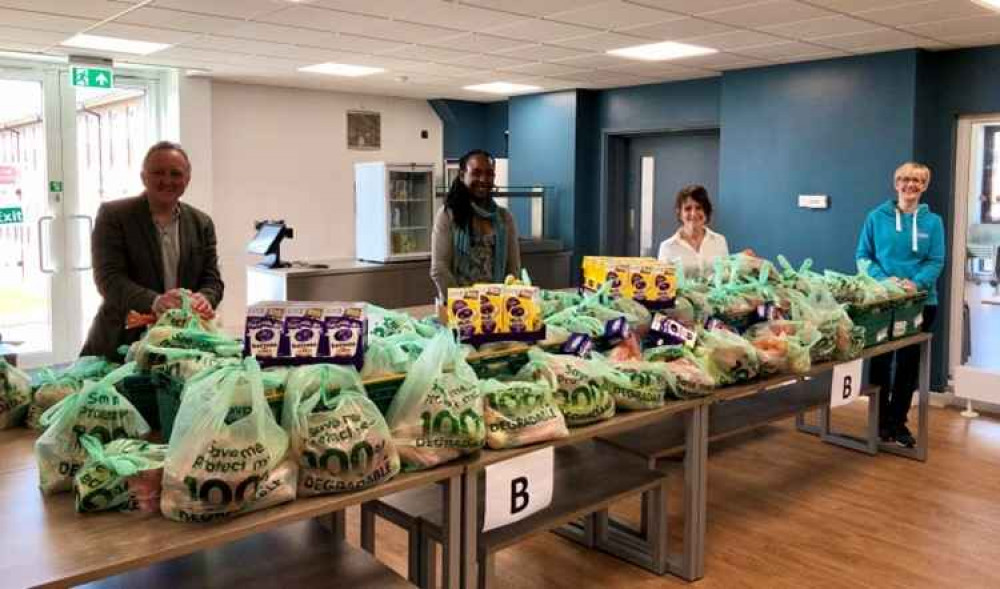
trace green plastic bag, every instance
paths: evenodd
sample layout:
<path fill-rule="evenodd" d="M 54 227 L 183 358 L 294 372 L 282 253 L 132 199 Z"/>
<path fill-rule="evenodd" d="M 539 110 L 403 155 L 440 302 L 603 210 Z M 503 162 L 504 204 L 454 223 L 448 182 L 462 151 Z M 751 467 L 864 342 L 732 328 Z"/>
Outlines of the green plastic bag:
<path fill-rule="evenodd" d="M 709 374 L 718 385 L 725 386 L 754 379 L 759 372 L 760 364 L 756 349 L 741 336 L 724 329 L 717 330 L 703 330 L 699 333 L 696 353 L 705 360 L 705 366 Z"/>
<path fill-rule="evenodd" d="M 405 332 L 385 337 L 372 337 L 365 352 L 364 363 L 361 374 L 362 378 L 367 379 L 381 377 L 408 372 L 416 360 L 431 341 L 419 335 L 415 332 Z"/>
<path fill-rule="evenodd" d="M 569 435 L 565 420 L 553 396 L 553 390 L 548 382 L 540 381 L 533 382 L 519 381 L 502 382 L 494 379 L 481 381 L 481 389 L 485 396 L 485 421 L 487 429 L 487 445 L 493 449 L 514 448 L 550 440 L 564 438 Z"/>
<path fill-rule="evenodd" d="M 141 370 L 149 370 L 162 361 L 164 348 L 194 350 L 209 353 L 217 356 L 238 358 L 242 355 L 243 344 L 233 339 L 220 334 L 206 331 L 199 327 L 185 327 L 179 328 L 167 325 L 151 327 L 142 339 L 130 351 Z"/>
<path fill-rule="evenodd" d="M 456 343 L 451 331 L 443 331 L 436 335 L 414 364 L 393 399 L 387 414 L 387 420 L 405 469 L 409 471 L 429 468 L 481 449 L 487 440 L 483 414 L 484 406 L 477 376 L 465 359 L 466 351 Z"/>
<path fill-rule="evenodd" d="M 569 427 L 576 427 L 608 419 L 615 415 L 615 401 L 612 392 L 616 386 L 628 386 L 629 382 L 628 378 L 611 368 L 603 361 L 586 360 L 575 356 L 548 354 L 536 348 L 528 350 L 529 362 L 518 372 L 517 379 L 529 381 L 543 379 L 553 388 L 556 402 L 562 412 Z"/>
<path fill-rule="evenodd" d="M 74 479 L 75 505 L 78 513 L 105 511 L 115 511 L 149 513 L 159 513 L 163 466 L 167 449 L 166 445 L 153 444 L 141 440 L 123 439 L 115 440 L 106 445 L 92 435 L 82 435 L 79 441 L 89 455 Z"/>
<path fill-rule="evenodd" d="M 643 360 L 649 362 L 667 362 L 679 359 L 684 357 L 684 345 L 664 345 L 645 349 L 643 352 Z"/>
<path fill-rule="evenodd" d="M 404 334 L 415 334 L 422 337 L 431 337 L 437 330 L 417 320 L 409 314 L 384 308 L 368 303 L 365 310 L 368 323 L 368 336 L 370 341 L 376 338 L 384 338 Z"/>
<path fill-rule="evenodd" d="M 113 371 L 118 365 L 96 356 L 86 356 L 77 359 L 74 363 L 62 371 L 58 371 L 47 368 L 40 370 L 35 377 L 35 389 L 31 404 L 28 409 L 27 418 L 27 427 L 38 430 L 43 430 L 40 421 L 41 415 L 50 407 L 56 404 L 72 394 L 81 390 L 86 382 L 100 379 Z"/>
<path fill-rule="evenodd" d="M 168 519 L 185 522 L 204 522 L 222 519 L 295 500 L 297 465 L 289 458 L 289 436 L 276 421 L 264 396 L 262 375 L 256 360 L 251 357 L 238 364 L 226 364 L 198 373 L 185 387 L 171 437 L 164 468 L 161 510 Z"/>
<path fill-rule="evenodd" d="M 41 417 L 41 422 L 47 429 L 35 443 L 35 451 L 38 462 L 41 491 L 48 494 L 72 490 L 73 478 L 86 459 L 86 453 L 79 440 L 82 435 L 89 434 L 104 443 L 123 438 L 145 438 L 150 432 L 150 427 L 135 407 L 114 388 L 117 383 L 135 372 L 135 365 L 131 363 L 122 366 L 100 380 L 86 383 L 81 391 L 74 393 L 47 410 Z"/>
<path fill-rule="evenodd" d="M 359 491 L 389 480 L 400 472 L 400 458 L 385 419 L 367 395 L 356 370 L 349 367 L 322 364 L 297 368 L 289 374 L 282 423 L 289 433 L 293 457 L 299 465 L 298 495 L 303 497 L 329 493 Z"/>
<path fill-rule="evenodd" d="M 631 361 L 613 362 L 611 366 L 629 379 L 629 387 L 615 386 L 612 390 L 617 409 L 630 410 L 634 411 L 655 409 L 664 406 L 666 397 L 678 399 L 676 376 L 661 362 Z"/>
<path fill-rule="evenodd" d="M 10 364 L 0 357 L 0 430 L 16 426 L 22 422 L 32 399 L 30 379 L 27 374 Z"/>
<path fill-rule="evenodd" d="M 759 357 L 761 374 L 767 375 L 784 373 L 803 374 L 811 369 L 811 359 L 810 350 L 820 338 L 820 334 L 808 323 L 793 321 L 769 321 L 754 325 L 746 332 L 745 337 L 756 349 Z"/>
<path fill-rule="evenodd" d="M 705 396 L 711 393 L 719 384 L 707 366 L 707 361 L 685 347 L 681 348 L 682 357 L 667 362 L 663 364 L 672 373 L 676 380 L 676 391 L 679 398 L 689 398 Z"/>

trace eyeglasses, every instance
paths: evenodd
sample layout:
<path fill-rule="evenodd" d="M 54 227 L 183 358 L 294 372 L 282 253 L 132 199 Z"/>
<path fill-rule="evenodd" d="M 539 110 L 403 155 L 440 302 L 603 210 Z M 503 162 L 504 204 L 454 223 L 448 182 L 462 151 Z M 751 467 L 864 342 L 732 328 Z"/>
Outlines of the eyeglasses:
<path fill-rule="evenodd" d="M 926 180 L 923 178 L 907 176 L 896 177 L 896 182 L 903 183 L 911 182 L 919 184 L 925 184 Z"/>

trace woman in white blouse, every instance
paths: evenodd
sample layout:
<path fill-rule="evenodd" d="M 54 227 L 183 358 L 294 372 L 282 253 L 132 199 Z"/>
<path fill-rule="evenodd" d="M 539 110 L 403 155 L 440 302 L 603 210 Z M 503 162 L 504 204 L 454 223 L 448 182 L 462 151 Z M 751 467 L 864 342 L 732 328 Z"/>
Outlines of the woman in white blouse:
<path fill-rule="evenodd" d="M 689 185 L 679 191 L 676 198 L 675 210 L 681 226 L 674 235 L 660 244 L 658 256 L 659 261 L 672 262 L 683 267 L 686 276 L 702 276 L 708 273 L 713 267 L 715 260 L 729 254 L 728 245 L 724 236 L 711 230 L 707 226 L 711 219 L 712 207 L 706 188 L 699 185 Z"/>

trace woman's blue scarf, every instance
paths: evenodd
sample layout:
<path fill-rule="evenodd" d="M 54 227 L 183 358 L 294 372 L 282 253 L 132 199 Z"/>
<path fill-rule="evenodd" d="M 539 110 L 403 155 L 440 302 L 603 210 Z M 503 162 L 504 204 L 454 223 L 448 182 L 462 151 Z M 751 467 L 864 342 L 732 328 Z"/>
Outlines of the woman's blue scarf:
<path fill-rule="evenodd" d="M 475 202 L 470 200 L 472 210 L 476 216 L 490 221 L 493 226 L 495 237 L 495 246 L 493 254 L 493 282 L 498 283 L 504 282 L 506 276 L 507 248 L 507 233 L 505 223 L 505 218 L 500 209 L 491 198 L 485 208 L 478 206 Z M 454 226 L 452 231 L 454 255 L 453 259 L 457 276 L 468 276 L 471 271 L 470 267 L 471 233 L 472 219 L 467 227 Z"/>

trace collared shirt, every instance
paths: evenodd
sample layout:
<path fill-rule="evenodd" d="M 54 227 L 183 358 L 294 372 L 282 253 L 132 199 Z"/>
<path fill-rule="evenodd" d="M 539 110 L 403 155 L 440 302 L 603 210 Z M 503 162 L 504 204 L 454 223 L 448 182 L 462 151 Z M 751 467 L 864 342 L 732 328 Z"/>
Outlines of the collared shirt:
<path fill-rule="evenodd" d="M 163 264 L 163 279 L 165 292 L 178 287 L 178 271 L 180 255 L 179 224 L 180 208 L 176 207 L 169 223 L 162 225 L 154 221 L 158 234 L 161 248 Z"/>
<path fill-rule="evenodd" d="M 658 256 L 659 261 L 672 262 L 682 265 L 686 276 L 704 276 L 711 270 L 716 260 L 729 254 L 728 245 L 724 236 L 705 227 L 705 234 L 699 250 L 695 250 L 690 244 L 681 237 L 679 230 L 671 237 L 660 244 Z"/>

